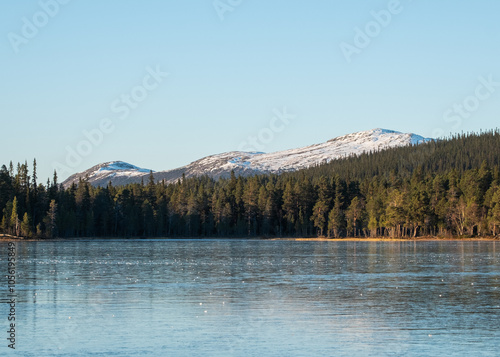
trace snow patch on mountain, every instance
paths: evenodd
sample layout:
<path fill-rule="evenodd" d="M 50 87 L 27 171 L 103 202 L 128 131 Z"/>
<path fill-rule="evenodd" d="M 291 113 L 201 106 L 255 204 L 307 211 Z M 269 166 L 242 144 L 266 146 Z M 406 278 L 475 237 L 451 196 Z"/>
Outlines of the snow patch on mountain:
<path fill-rule="evenodd" d="M 153 174 L 156 181 L 175 182 L 183 176 L 188 177 L 207 175 L 214 178 L 223 177 L 228 177 L 233 170 L 236 175 L 246 176 L 265 173 L 279 173 L 298 170 L 339 159 L 368 152 L 374 152 L 390 148 L 412 145 L 416 145 L 435 140 L 410 133 L 405 133 L 379 128 L 370 130 L 349 134 L 332 139 L 320 144 L 316 144 L 300 148 L 270 153 L 233 151 L 205 157 L 190 164 L 176 169 L 157 172 Z M 114 185 L 131 183 L 146 182 L 150 173 L 149 169 L 140 168 L 122 161 L 114 161 L 94 166 L 86 171 L 71 176 L 62 184 L 66 187 L 86 177 L 91 184 L 97 186 L 106 186 L 110 180 Z"/>
<path fill-rule="evenodd" d="M 106 166 L 101 167 L 98 171 L 98 172 L 103 171 L 113 171 L 117 170 L 122 171 L 130 171 L 142 173 L 148 173 L 151 171 L 149 170 L 140 168 L 122 161 L 112 161 L 114 162 L 110 162 L 103 164 Z"/>
<path fill-rule="evenodd" d="M 63 187 L 68 187 L 74 183 L 78 183 L 80 179 L 85 179 L 92 184 L 96 186 L 106 186 L 110 181 L 114 184 L 124 184 L 128 183 L 129 179 L 136 177 L 137 178 L 147 177 L 151 170 L 138 167 L 122 161 L 112 161 L 97 165 L 83 172 L 78 173 L 71 176 L 63 182 Z"/>
<path fill-rule="evenodd" d="M 418 135 L 378 128 L 366 131 L 350 134 L 332 139 L 324 143 L 312 145 L 305 147 L 270 153 L 252 153 L 236 152 L 210 156 L 191 164 L 200 168 L 200 174 L 204 171 L 202 167 L 217 162 L 217 168 L 227 170 L 242 168 L 261 173 L 278 173 L 306 168 L 323 163 L 327 163 L 333 160 L 354 155 L 358 155 L 367 152 L 374 152 L 388 148 L 420 144 L 432 140 Z"/>

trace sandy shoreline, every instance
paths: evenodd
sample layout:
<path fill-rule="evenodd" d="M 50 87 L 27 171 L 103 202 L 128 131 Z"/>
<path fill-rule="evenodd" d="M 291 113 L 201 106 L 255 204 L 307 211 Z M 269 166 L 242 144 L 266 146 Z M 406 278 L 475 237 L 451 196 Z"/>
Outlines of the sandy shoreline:
<path fill-rule="evenodd" d="M 499 241 L 499 238 L 491 237 L 475 237 L 471 238 L 451 237 L 427 237 L 405 238 L 392 238 L 388 237 L 370 238 L 349 237 L 347 238 L 274 238 L 270 240 L 282 240 L 305 241 L 318 241 L 339 242 L 343 241 L 366 242 L 397 242 L 420 241 Z"/>

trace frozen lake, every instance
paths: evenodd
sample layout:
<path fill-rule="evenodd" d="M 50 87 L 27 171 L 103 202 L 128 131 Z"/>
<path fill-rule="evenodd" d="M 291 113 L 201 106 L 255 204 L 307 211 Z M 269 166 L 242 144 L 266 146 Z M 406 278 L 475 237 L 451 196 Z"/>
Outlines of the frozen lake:
<path fill-rule="evenodd" d="M 469 241 L 343 242 L 227 240 L 78 240 L 74 241 L 16 242 L 16 351 L 7 347 L 9 306 L 7 297 L 7 242 L 1 242 L 0 267 L 2 271 L 0 325 L 2 329 L 0 355 L 41 356 L 364 356 L 374 355 L 435 356 L 444 355 L 497 356 L 500 337 L 500 242 Z"/>

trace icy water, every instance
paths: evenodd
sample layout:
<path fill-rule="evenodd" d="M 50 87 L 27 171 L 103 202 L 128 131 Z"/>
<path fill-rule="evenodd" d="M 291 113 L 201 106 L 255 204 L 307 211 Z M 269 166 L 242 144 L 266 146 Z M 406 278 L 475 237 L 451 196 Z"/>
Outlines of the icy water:
<path fill-rule="evenodd" d="M 43 356 L 286 356 L 461 356 L 498 356 L 500 339 L 500 247 L 498 242 L 347 242 L 208 240 L 81 240 L 60 242 L 16 242 L 16 350 L 8 349 L 7 257 L 7 243 L 1 242 L 0 267 L 4 281 L 0 285 L 2 302 L 0 314 L 1 338 L 0 355 Z"/>

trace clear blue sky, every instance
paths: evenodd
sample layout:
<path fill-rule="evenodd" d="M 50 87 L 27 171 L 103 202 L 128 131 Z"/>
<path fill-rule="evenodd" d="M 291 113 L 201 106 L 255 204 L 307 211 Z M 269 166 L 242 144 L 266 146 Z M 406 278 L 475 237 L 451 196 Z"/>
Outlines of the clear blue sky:
<path fill-rule="evenodd" d="M 343 134 L 379 127 L 429 136 L 444 133 L 490 129 L 498 126 L 500 115 L 500 85 L 491 83 L 500 82 L 500 2 L 496 0 L 345 1 L 323 0 L 219 0 L 219 14 L 210 0 L 107 0 L 97 1 L 75 0 L 55 6 L 53 0 L 32 1 L 24 0 L 0 2 L 0 49 L 1 139 L 0 164 L 37 159 L 40 182 L 51 176 L 55 163 L 67 164 L 67 148 L 75 149 L 85 140 L 84 131 L 91 131 L 104 124 L 108 131 L 81 158 L 78 164 L 65 165 L 71 169 L 60 174 L 60 179 L 104 161 L 121 160 L 143 167 L 158 170 L 178 167 L 204 156 L 237 149 L 250 136 L 267 133 L 263 151 L 270 152 L 322 142 Z M 295 117 L 277 131 L 273 111 L 284 109 Z M 127 104 L 129 112 L 124 111 L 121 95 L 130 95 L 135 88 L 135 97 L 143 101 Z M 147 73 L 157 69 L 170 74 L 158 84 Z M 344 53 L 346 48 L 355 49 L 349 56 Z M 460 113 L 454 105 L 465 105 Z M 143 79 L 151 90 L 144 91 Z"/>

